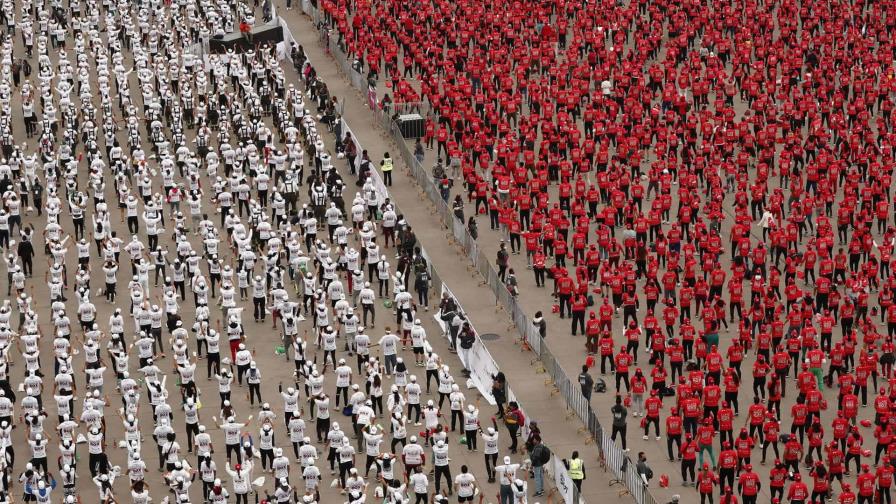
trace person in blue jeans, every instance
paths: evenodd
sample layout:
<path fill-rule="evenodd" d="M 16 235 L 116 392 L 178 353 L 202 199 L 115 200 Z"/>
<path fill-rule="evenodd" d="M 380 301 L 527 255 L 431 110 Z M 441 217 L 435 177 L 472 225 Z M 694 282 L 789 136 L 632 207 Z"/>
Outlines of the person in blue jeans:
<path fill-rule="evenodd" d="M 550 450 L 543 444 L 540 437 L 536 437 L 533 441 L 533 445 L 530 451 L 530 459 L 532 466 L 535 484 L 535 491 L 534 496 L 542 496 L 544 493 L 544 471 L 545 467 L 550 460 L 551 454 Z"/>

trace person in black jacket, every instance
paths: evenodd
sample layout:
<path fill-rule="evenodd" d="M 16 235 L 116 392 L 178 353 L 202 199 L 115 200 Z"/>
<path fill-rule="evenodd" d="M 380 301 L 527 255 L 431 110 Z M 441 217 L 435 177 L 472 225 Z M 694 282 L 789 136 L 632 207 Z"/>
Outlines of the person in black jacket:
<path fill-rule="evenodd" d="M 540 437 L 533 440 L 533 446 L 530 451 L 530 459 L 533 471 L 535 483 L 535 491 L 534 496 L 538 497 L 544 495 L 544 470 L 551 457 L 551 452 L 543 443 Z"/>
<path fill-rule="evenodd" d="M 33 235 L 33 227 L 29 225 L 29 227 L 20 230 L 20 240 L 17 246 L 17 253 L 22 262 L 23 273 L 28 277 L 31 277 L 33 272 L 33 259 L 35 255 L 32 241 Z"/>
<path fill-rule="evenodd" d="M 464 366 L 463 372 L 466 374 L 469 373 L 469 358 L 470 352 L 476 340 L 476 336 L 469 322 L 464 322 L 458 340 L 459 338 L 460 355 L 461 361 Z"/>
<path fill-rule="evenodd" d="M 588 372 L 588 366 L 583 364 L 582 368 L 582 372 L 578 376 L 578 382 L 580 385 L 582 394 L 589 403 L 590 403 L 592 393 L 594 386 L 594 380 Z"/>
<path fill-rule="evenodd" d="M 621 396 L 617 395 L 615 399 L 615 404 L 611 409 L 613 419 L 612 422 L 612 427 L 611 440 L 615 443 L 617 435 L 621 435 L 621 442 L 624 451 L 628 452 L 627 443 L 627 418 L 628 412 L 625 406 L 623 405 Z"/>

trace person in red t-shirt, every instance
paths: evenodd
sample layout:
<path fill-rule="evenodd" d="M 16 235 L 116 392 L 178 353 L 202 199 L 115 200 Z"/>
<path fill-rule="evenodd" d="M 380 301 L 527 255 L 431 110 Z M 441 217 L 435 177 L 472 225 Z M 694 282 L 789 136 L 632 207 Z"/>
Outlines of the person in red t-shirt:
<path fill-rule="evenodd" d="M 756 504 L 758 494 L 762 487 L 762 485 L 758 475 L 752 470 L 752 466 L 749 464 L 743 465 L 743 471 L 740 476 L 738 482 L 738 487 L 744 504 Z"/>
<path fill-rule="evenodd" d="M 762 455 L 761 464 L 765 464 L 768 446 L 772 446 L 776 459 L 781 457 L 780 456 L 778 444 L 780 432 L 780 425 L 774 413 L 769 412 L 763 425 L 763 432 Z"/>
<path fill-rule="evenodd" d="M 758 437 L 761 433 L 763 424 L 768 410 L 765 405 L 761 403 L 761 399 L 758 397 L 754 397 L 754 402 L 748 409 L 749 433 L 749 437 Z"/>
<path fill-rule="evenodd" d="M 685 434 L 685 441 L 681 448 L 681 469 L 682 485 L 688 485 L 688 474 L 690 477 L 690 483 L 693 484 L 696 482 L 696 476 L 695 472 L 696 468 L 696 462 L 698 447 L 696 440 L 692 438 L 690 433 Z"/>
<path fill-rule="evenodd" d="M 849 467 L 850 461 L 855 460 L 856 471 L 858 474 L 860 467 L 860 463 L 863 447 L 863 438 L 858 429 L 858 426 L 852 426 L 852 431 L 849 435 L 847 441 L 847 452 L 845 462 L 846 470 L 845 474 L 849 476 Z"/>
<path fill-rule="evenodd" d="M 660 417 L 660 413 L 662 409 L 662 399 L 659 397 L 658 390 L 654 389 L 650 393 L 650 397 L 647 398 L 644 404 L 645 415 L 644 426 L 644 432 L 643 439 L 648 439 L 648 434 L 651 423 L 655 428 L 655 434 L 656 440 L 661 440 L 659 423 Z"/>
<path fill-rule="evenodd" d="M 621 346 L 619 353 L 614 356 L 616 378 L 615 379 L 616 392 L 619 393 L 621 383 L 624 383 L 626 388 L 626 392 L 630 392 L 631 388 L 629 378 L 629 368 L 632 364 L 632 357 L 627 351 L 625 346 Z"/>
<path fill-rule="evenodd" d="M 883 465 L 879 467 L 876 472 L 877 484 L 877 488 L 881 504 L 891 504 L 891 488 L 893 483 L 894 471 L 893 465 L 891 465 L 889 457 L 885 457 L 883 460 Z"/>
<path fill-rule="evenodd" d="M 666 427 L 667 447 L 668 457 L 669 461 L 674 461 L 673 452 L 672 448 L 673 444 L 677 445 L 677 459 L 682 460 L 682 443 L 683 421 L 678 408 L 673 405 L 671 413 L 666 419 Z"/>
<path fill-rule="evenodd" d="M 788 438 L 784 445 L 784 452 L 783 457 L 785 465 L 792 471 L 798 472 L 799 468 L 799 462 L 803 459 L 804 451 L 802 445 L 797 439 L 796 436 L 791 434 Z"/>
<path fill-rule="evenodd" d="M 716 433 L 716 431 L 711 418 L 704 418 L 702 424 L 697 430 L 697 439 L 699 447 L 699 464 L 703 466 L 703 459 L 704 451 L 708 452 L 714 468 L 716 465 L 716 458 L 713 444 Z"/>
<path fill-rule="evenodd" d="M 738 500 L 736 494 L 735 496 L 732 489 L 733 488 L 729 485 L 724 488 L 724 493 L 720 497 L 720 504 L 738 504 Z"/>
<path fill-rule="evenodd" d="M 734 485 L 735 474 L 739 465 L 736 451 L 732 447 L 731 443 L 727 441 L 724 441 L 719 456 L 719 462 L 718 466 L 720 482 L 729 486 Z"/>
<path fill-rule="evenodd" d="M 713 495 L 714 489 L 718 481 L 718 477 L 712 470 L 709 464 L 707 463 L 702 465 L 702 470 L 697 478 L 698 491 L 699 491 L 701 498 L 701 504 L 704 504 L 708 500 L 710 504 L 714 503 Z"/>
<path fill-rule="evenodd" d="M 806 484 L 802 482 L 801 476 L 798 472 L 793 475 L 793 482 L 788 491 L 788 498 L 791 504 L 803 504 L 809 496 L 809 492 Z"/>
<path fill-rule="evenodd" d="M 870 468 L 868 464 L 862 464 L 861 468 L 862 472 L 857 477 L 856 483 L 858 490 L 859 503 L 861 504 L 866 502 L 870 504 L 874 496 L 876 484 L 876 478 L 874 474 L 870 473 Z"/>
<path fill-rule="evenodd" d="M 810 475 L 813 479 L 812 493 L 810 502 L 815 503 L 817 502 L 822 503 L 825 499 L 829 497 L 830 489 L 830 482 L 828 472 L 824 465 L 823 461 L 818 460 L 810 472 Z"/>
<path fill-rule="evenodd" d="M 838 497 L 838 504 L 856 504 L 856 496 L 851 487 L 848 483 L 842 483 L 841 491 Z"/>
<path fill-rule="evenodd" d="M 774 462 L 774 466 L 771 470 L 769 476 L 770 481 L 769 483 L 770 495 L 773 500 L 776 499 L 783 499 L 786 482 L 789 478 L 788 470 L 782 461 L 776 459 Z"/>

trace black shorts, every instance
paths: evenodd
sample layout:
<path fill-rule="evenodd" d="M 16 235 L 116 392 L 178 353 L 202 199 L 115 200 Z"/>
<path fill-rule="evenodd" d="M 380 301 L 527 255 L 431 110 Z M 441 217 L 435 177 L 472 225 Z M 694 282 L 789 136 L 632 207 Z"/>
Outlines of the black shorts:
<path fill-rule="evenodd" d="M 462 497 L 464 496 L 458 496 L 458 501 L 459 503 L 468 502 L 473 502 L 474 496 Z"/>
<path fill-rule="evenodd" d="M 424 354 L 424 347 L 413 347 L 413 354 L 416 355 L 420 355 Z"/>

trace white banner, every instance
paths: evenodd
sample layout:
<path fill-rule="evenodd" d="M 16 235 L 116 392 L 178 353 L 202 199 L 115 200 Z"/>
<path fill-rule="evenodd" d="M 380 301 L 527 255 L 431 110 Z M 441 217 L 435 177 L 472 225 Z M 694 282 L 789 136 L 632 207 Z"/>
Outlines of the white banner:
<path fill-rule="evenodd" d="M 491 393 L 492 376 L 498 372 L 499 368 L 488 351 L 478 337 L 472 349 L 466 351 L 458 348 L 458 356 L 464 365 L 470 372 L 470 378 L 479 392 L 490 404 L 495 405 L 496 401 Z M 441 320 L 441 310 L 433 316 L 445 335 L 450 338 L 449 322 Z M 442 282 L 439 300 L 445 292 L 459 304 L 457 299 L 446 285 Z M 472 328 L 472 321 L 468 320 Z M 474 333 L 478 334 L 473 327 Z M 460 307 L 461 312 L 464 308 Z"/>
<path fill-rule="evenodd" d="M 277 44 L 277 50 L 278 60 L 291 59 L 291 53 L 292 45 L 295 40 L 293 36 L 286 20 L 281 17 L 278 20 L 283 32 L 283 40 Z"/>
<path fill-rule="evenodd" d="M 565 504 L 575 504 L 575 490 L 574 485 L 565 466 L 561 458 L 555 455 L 552 459 L 553 461 L 553 471 L 555 485 L 560 496 L 562 497 Z"/>

